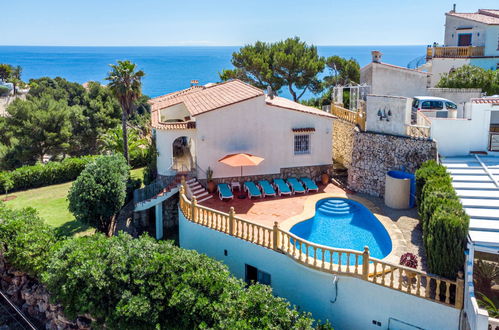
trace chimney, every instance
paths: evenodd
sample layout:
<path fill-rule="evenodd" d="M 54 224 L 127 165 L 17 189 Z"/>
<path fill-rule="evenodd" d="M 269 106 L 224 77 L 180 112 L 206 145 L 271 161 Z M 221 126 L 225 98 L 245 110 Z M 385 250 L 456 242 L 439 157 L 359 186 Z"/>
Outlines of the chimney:
<path fill-rule="evenodd" d="M 192 80 L 190 81 L 191 87 L 196 86 L 200 83 L 199 82 L 198 80 Z"/>
<path fill-rule="evenodd" d="M 377 50 L 371 52 L 372 56 L 372 62 L 377 63 L 381 63 L 381 58 L 383 54 L 379 51 L 375 51 Z"/>
<path fill-rule="evenodd" d="M 453 10 L 452 8 L 451 13 L 455 13 L 456 11 L 456 4 L 453 4 Z"/>

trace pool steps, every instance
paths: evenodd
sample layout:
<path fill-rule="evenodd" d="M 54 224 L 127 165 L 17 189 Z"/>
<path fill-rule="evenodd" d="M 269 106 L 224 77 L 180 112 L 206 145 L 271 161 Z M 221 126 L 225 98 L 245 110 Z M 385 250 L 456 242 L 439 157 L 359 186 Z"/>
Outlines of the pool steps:
<path fill-rule="evenodd" d="M 356 209 L 355 205 L 349 203 L 342 200 L 328 200 L 328 201 L 321 203 L 316 210 L 323 214 L 328 215 L 335 216 L 342 215 L 340 216 L 347 215 L 348 215 L 356 211 Z"/>

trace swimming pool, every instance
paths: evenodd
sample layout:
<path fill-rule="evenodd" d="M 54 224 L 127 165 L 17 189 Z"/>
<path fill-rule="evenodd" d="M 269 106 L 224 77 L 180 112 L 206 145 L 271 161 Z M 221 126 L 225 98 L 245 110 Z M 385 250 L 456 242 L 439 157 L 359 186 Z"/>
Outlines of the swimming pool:
<path fill-rule="evenodd" d="M 350 249 L 362 252 L 365 246 L 369 246 L 370 256 L 381 259 L 389 255 L 392 250 L 392 242 L 390 236 L 385 228 L 369 209 L 360 203 L 349 199 L 337 198 L 328 198 L 317 201 L 315 215 L 310 219 L 295 224 L 290 230 L 291 233 L 310 242 L 334 248 Z M 334 263 L 338 263 L 338 255 L 334 253 L 333 258 Z M 348 262 L 345 254 L 341 260 L 343 265 Z M 330 255 L 326 251 L 325 260 L 329 260 Z M 354 265 L 355 261 L 353 257 L 349 262 Z M 313 251 L 309 250 L 309 255 L 312 256 Z M 318 253 L 319 260 L 322 253 Z"/>

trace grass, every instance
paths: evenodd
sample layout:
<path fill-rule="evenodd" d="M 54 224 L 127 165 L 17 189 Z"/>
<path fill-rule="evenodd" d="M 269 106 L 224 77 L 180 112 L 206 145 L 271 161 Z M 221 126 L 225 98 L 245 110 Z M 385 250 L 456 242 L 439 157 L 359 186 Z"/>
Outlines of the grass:
<path fill-rule="evenodd" d="M 68 204 L 67 195 L 73 181 L 65 183 L 17 192 L 8 195 L 17 197 L 4 203 L 8 206 L 17 209 L 28 207 L 32 207 L 36 209 L 41 217 L 50 225 L 56 228 L 60 235 L 68 236 L 73 235 L 82 235 L 94 233 L 94 228 L 77 221 L 68 209 Z M 142 178 L 143 168 L 131 170 L 131 178 Z M 0 195 L 0 200 L 5 198 L 5 195 Z"/>

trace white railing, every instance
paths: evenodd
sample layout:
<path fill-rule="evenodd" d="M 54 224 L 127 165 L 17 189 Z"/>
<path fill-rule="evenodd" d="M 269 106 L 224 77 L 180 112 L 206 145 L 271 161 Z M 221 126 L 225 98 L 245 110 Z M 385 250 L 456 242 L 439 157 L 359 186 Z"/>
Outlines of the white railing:
<path fill-rule="evenodd" d="M 369 282 L 413 295 L 460 309 L 463 307 L 464 283 L 461 271 L 456 281 L 451 280 L 428 274 L 412 268 L 386 262 L 370 256 L 368 246 L 362 252 L 346 249 L 339 249 L 312 243 L 284 230 L 280 229 L 277 222 L 271 227 L 255 223 L 235 216 L 234 208 L 232 206 L 228 214 L 197 204 L 196 198 L 192 196 L 192 201 L 188 199 L 185 193 L 187 188 L 184 180 L 181 186 L 179 207 L 186 219 L 192 222 L 272 250 L 281 253 L 310 268 L 325 272 L 361 278 Z"/>

